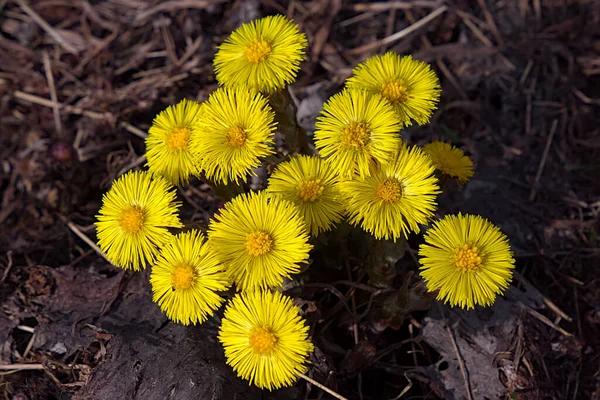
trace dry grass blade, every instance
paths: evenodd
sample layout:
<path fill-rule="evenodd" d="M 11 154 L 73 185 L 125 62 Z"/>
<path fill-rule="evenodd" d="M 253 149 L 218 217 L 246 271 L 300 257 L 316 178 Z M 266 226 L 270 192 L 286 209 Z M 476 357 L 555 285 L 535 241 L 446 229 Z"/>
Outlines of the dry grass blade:
<path fill-rule="evenodd" d="M 101 251 L 99 247 L 73 223 L 72 222 L 67 220 L 63 217 L 63 219 L 66 224 L 73 233 L 74 233 L 94 250 L 101 256 L 106 260 L 109 261 L 105 254 Z"/>
<path fill-rule="evenodd" d="M 543 153 L 532 187 L 529 198 L 529 201 L 533 201 L 535 198 L 537 189 L 547 158 L 558 124 L 558 119 L 554 119 L 550 132 L 547 139 L 545 147 Z"/>
<path fill-rule="evenodd" d="M 0 370 L 16 371 L 35 370 L 44 370 L 45 368 L 43 364 L 39 363 L 32 363 L 28 364 L 8 364 L 0 365 Z"/>
<path fill-rule="evenodd" d="M 180 9 L 194 8 L 199 9 L 203 9 L 209 6 L 217 4 L 226 2 L 228 0 L 179 0 L 175 1 L 170 1 L 164 2 L 145 11 L 137 15 L 135 19 L 135 24 L 138 25 L 149 17 L 159 12 L 166 11 L 172 11 Z"/>
<path fill-rule="evenodd" d="M 421 1 L 417 0 L 415 1 L 409 1 L 411 2 L 403 1 L 375 2 L 373 3 L 361 3 L 348 6 L 352 11 L 362 12 L 363 11 L 386 11 L 396 9 L 430 8 L 435 8 L 440 6 L 441 2 L 437 1 Z"/>
<path fill-rule="evenodd" d="M 9 251 L 6 253 L 7 257 L 7 265 L 4 271 L 2 278 L 0 279 L 0 283 L 4 282 L 8 276 L 13 265 L 12 252 L 13 251 Z"/>
<path fill-rule="evenodd" d="M 119 125 L 131 133 L 143 139 L 147 138 L 148 134 L 142 130 L 134 126 L 133 125 L 123 121 Z"/>
<path fill-rule="evenodd" d="M 69 43 L 51 26 L 38 14 L 29 6 L 25 0 L 17 0 L 18 3 L 22 10 L 26 13 L 45 31 L 62 47 L 68 52 L 72 54 L 78 54 L 78 50 Z"/>
<path fill-rule="evenodd" d="M 300 374 L 299 377 L 316 386 L 329 394 L 339 400 L 348 400 L 347 398 L 337 393 L 331 389 L 327 387 L 307 376 L 303 374 Z"/>
<path fill-rule="evenodd" d="M 449 327 L 445 327 L 451 340 L 459 365 L 464 382 L 466 392 L 468 400 L 472 400 L 473 398 L 471 392 L 470 384 L 462 356 L 461 356 L 453 333 Z"/>
<path fill-rule="evenodd" d="M 600 105 L 600 99 L 595 99 L 591 98 L 580 91 L 574 88 L 573 89 L 572 88 L 573 92 L 583 103 L 590 105 Z"/>
<path fill-rule="evenodd" d="M 53 103 L 53 113 L 56 131 L 58 136 L 61 137 L 63 136 L 62 124 L 60 114 L 60 104 L 58 103 L 55 85 L 49 57 L 47 51 L 43 51 L 43 61 L 46 77 L 48 84 L 51 99 Z"/>
<path fill-rule="evenodd" d="M 79 108 L 58 103 L 60 109 L 69 114 L 83 115 L 95 119 L 99 119 L 110 120 L 112 114 L 106 113 L 101 113 L 90 111 L 84 110 Z M 17 90 L 13 94 L 16 99 L 22 100 L 51 108 L 55 107 L 55 103 L 50 100 L 28 93 Z"/>
<path fill-rule="evenodd" d="M 538 312 L 530 308 L 523 304 L 520 305 L 531 315 L 548 326 L 564 335 L 570 337 L 574 336 L 573 335 L 555 324 L 546 317 Z"/>
<path fill-rule="evenodd" d="M 449 8 L 445 5 L 435 10 L 425 17 L 412 24 L 408 27 L 385 38 L 377 41 L 372 42 L 354 49 L 348 51 L 347 54 L 354 55 L 365 53 L 384 45 L 392 43 L 405 37 L 426 25 L 433 20 L 446 11 Z"/>

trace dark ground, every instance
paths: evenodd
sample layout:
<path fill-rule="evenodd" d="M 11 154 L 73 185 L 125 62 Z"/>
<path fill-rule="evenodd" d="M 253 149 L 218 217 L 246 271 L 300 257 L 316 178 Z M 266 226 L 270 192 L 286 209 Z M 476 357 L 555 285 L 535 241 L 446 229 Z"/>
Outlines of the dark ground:
<path fill-rule="evenodd" d="M 434 304 L 429 312 L 416 311 L 405 319 L 390 321 L 367 312 L 378 308 L 378 295 L 358 268 L 328 272 L 327 282 L 352 279 L 354 283 L 319 284 L 320 272 L 310 271 L 311 283 L 292 290 L 304 300 L 316 347 L 311 376 L 350 399 L 437 398 L 600 399 L 600 281 L 597 277 L 600 248 L 600 2 L 593 0 L 486 0 L 449 2 L 445 12 L 405 36 L 379 42 L 443 6 L 437 1 L 353 3 L 336 0 L 294 1 L 193 1 L 151 2 L 131 0 L 83 1 L 54 0 L 25 2 L 0 0 L 0 297 L 3 305 L 0 314 L 0 391 L 6 399 L 277 399 L 328 398 L 321 390 L 304 384 L 268 395 L 248 386 L 231 373 L 215 340 L 216 320 L 190 329 L 171 324 L 151 302 L 146 274 L 127 273 L 112 267 L 74 233 L 80 231 L 95 241 L 93 223 L 102 195 L 116 176 L 143 163 L 143 135 L 157 112 L 184 97 L 202 100 L 215 88 L 211 62 L 214 49 L 240 22 L 278 12 L 291 14 L 309 38 L 309 59 L 292 91 L 299 101 L 299 121 L 309 129 L 325 98 L 337 90 L 355 64 L 378 52 L 393 50 L 432 63 L 440 75 L 444 96 L 430 126 L 408 129 L 403 136 L 418 144 L 439 136 L 463 147 L 477 164 L 476 176 L 464 189 L 443 195 L 441 211 L 469 211 L 488 217 L 508 234 L 515 252 L 518 272 L 512 290 L 491 309 L 467 313 Z M 180 192 L 186 204 L 182 217 L 191 224 L 204 225 L 217 204 L 209 189 L 197 182 Z M 415 269 L 412 249 L 391 271 L 391 278 Z M 409 298 L 415 285 L 407 280 L 410 289 L 398 292 Z M 366 311 L 359 315 L 349 305 L 350 301 Z"/>

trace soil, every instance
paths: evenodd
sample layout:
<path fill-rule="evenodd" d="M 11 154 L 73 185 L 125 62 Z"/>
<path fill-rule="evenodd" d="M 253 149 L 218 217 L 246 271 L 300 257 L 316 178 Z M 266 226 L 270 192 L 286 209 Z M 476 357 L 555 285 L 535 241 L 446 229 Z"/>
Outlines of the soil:
<path fill-rule="evenodd" d="M 316 348 L 308 375 L 349 399 L 445 398 L 450 399 L 600 399 L 600 282 L 595 273 L 600 257 L 600 2 L 593 0 L 570 0 L 351 2 L 336 0 L 292 1 L 134 1 L 0 0 L 0 344 L 0 389 L 5 399 L 319 399 L 331 396 L 304 381 L 291 388 L 270 393 L 250 387 L 229 369 L 215 335 L 220 315 L 196 328 L 171 324 L 151 300 L 147 273 L 124 272 L 108 264 L 82 237 L 95 241 L 94 221 L 104 193 L 115 178 L 131 168 L 144 168 L 144 135 L 157 112 L 185 97 L 202 101 L 216 87 L 211 62 L 216 47 L 242 22 L 278 12 L 292 16 L 309 38 L 308 58 L 291 92 L 298 102 L 298 120 L 310 133 L 325 98 L 339 90 L 354 65 L 375 54 L 393 50 L 433 64 L 444 88 L 441 103 L 429 126 L 406 128 L 402 137 L 420 145 L 439 137 L 463 148 L 476 164 L 476 176 L 465 187 L 445 186 L 438 214 L 461 211 L 481 214 L 500 226 L 509 237 L 518 263 L 513 286 L 493 308 L 465 312 L 434 303 L 422 291 L 413 254 L 422 239 L 412 236 L 394 259 L 382 258 L 384 282 L 376 282 L 352 259 L 360 257 L 360 246 L 318 248 L 314 256 L 329 267 L 307 271 L 301 285 L 287 288 L 305 311 Z M 196 181 L 178 191 L 185 205 L 181 216 L 188 226 L 204 227 L 220 201 L 207 185 Z M 349 254 L 347 265 L 335 265 L 333 254 Z M 389 299 L 398 307 L 389 314 Z"/>

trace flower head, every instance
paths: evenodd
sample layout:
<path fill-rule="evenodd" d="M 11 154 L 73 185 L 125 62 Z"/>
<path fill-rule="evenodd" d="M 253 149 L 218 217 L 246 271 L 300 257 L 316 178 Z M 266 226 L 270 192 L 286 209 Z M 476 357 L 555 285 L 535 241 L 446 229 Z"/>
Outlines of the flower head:
<path fill-rule="evenodd" d="M 137 171 L 127 173 L 116 180 L 109 191 L 103 197 L 103 204 L 99 211 L 96 224 L 98 241 L 98 245 L 110 261 L 117 266 L 127 269 L 139 270 L 145 268 L 147 263 L 153 263 L 159 248 L 173 237 L 167 228 L 178 228 L 182 226 L 177 214 L 179 205 L 175 200 L 176 195 L 171 185 L 163 177 L 154 177 L 148 172 Z"/>
<path fill-rule="evenodd" d="M 297 206 L 307 225 L 308 231 L 313 235 L 330 229 L 332 225 L 342 220 L 343 209 L 337 184 L 338 180 L 331 167 L 319 157 L 313 156 L 298 155 L 292 157 L 289 161 L 280 163 L 269 179 L 267 192 L 291 202 Z"/>
<path fill-rule="evenodd" d="M 268 198 L 265 192 L 238 195 L 225 205 L 218 216 L 210 222 L 208 235 L 210 242 L 224 264 L 229 275 L 239 290 L 250 290 L 258 288 L 280 287 L 284 277 L 288 278 L 300 270 L 299 264 L 307 261 L 311 245 L 309 245 L 304 221 L 293 204 L 278 198 Z"/>
<path fill-rule="evenodd" d="M 410 231 L 419 232 L 419 224 L 425 224 L 433 217 L 436 206 L 436 198 L 439 190 L 430 159 L 417 146 L 409 147 L 403 144 L 397 152 L 395 159 L 389 164 L 378 167 L 370 177 L 361 178 L 357 177 L 341 184 L 342 193 L 346 198 L 346 205 L 349 215 L 350 222 L 355 225 L 361 225 L 363 229 L 372 234 L 378 239 L 397 239 L 402 235 L 406 236 Z"/>
<path fill-rule="evenodd" d="M 473 308 L 475 304 L 486 306 L 492 305 L 498 294 L 502 294 L 507 288 L 512 279 L 514 264 L 514 260 L 507 237 L 494 225 L 480 216 L 457 214 L 459 215 L 449 215 L 438 221 L 425 233 L 425 243 L 420 248 L 421 275 L 430 291 L 440 290 L 436 298 L 457 306 L 468 309 Z"/>
<path fill-rule="evenodd" d="M 372 167 L 378 162 L 384 164 L 390 161 L 401 141 L 398 133 L 401 127 L 400 121 L 395 114 L 392 106 L 379 95 L 360 90 L 344 90 L 343 92 L 333 95 L 326 103 L 317 120 L 314 137 L 316 146 L 321 156 L 325 158 L 330 164 L 337 174 L 343 177 L 350 177 L 357 173 L 362 176 L 368 176 Z"/>
<path fill-rule="evenodd" d="M 463 151 L 447 143 L 438 141 L 437 141 L 424 145 L 423 150 L 430 156 L 435 168 L 444 174 L 457 179 L 458 183 L 462 185 L 469 181 L 473 174 L 473 163 L 469 157 L 465 155 Z"/>
<path fill-rule="evenodd" d="M 224 43 L 220 45 L 215 57 L 214 62 L 216 77 L 220 84 L 229 87 L 247 87 L 264 92 L 271 93 L 284 88 L 286 84 L 292 83 L 295 79 L 298 71 L 300 62 L 304 59 L 304 50 L 307 45 L 306 35 L 300 33 L 297 25 L 282 15 L 266 17 L 244 24 L 234 31 Z"/>
<path fill-rule="evenodd" d="M 426 124 L 430 119 L 433 111 L 436 107 L 440 97 L 440 86 L 438 77 L 428 64 L 415 60 L 410 56 L 401 56 L 391 51 L 382 55 L 373 56 L 354 68 L 352 77 L 347 80 L 346 87 L 365 89 L 373 93 L 379 93 L 391 103 L 404 125 L 411 125 L 413 119 L 420 125 Z"/>
<path fill-rule="evenodd" d="M 187 182 L 190 175 L 197 172 L 197 160 L 190 148 L 190 139 L 198 133 L 194 123 L 201 113 L 202 105 L 196 102 L 184 99 L 174 106 L 170 106 L 159 114 L 154 120 L 146 140 L 146 152 L 147 164 L 150 171 L 164 177 L 174 185 Z"/>
<path fill-rule="evenodd" d="M 308 339 L 308 327 L 300 316 L 298 307 L 294 306 L 290 298 L 277 292 L 263 291 L 238 293 L 226 308 L 219 334 L 219 340 L 223 345 L 227 362 L 237 372 L 238 376 L 261 388 L 266 388 L 270 390 L 293 385 L 299 375 L 307 370 L 308 356 L 313 350 L 313 345 Z"/>
<path fill-rule="evenodd" d="M 228 289 L 229 283 L 224 268 L 206 242 L 204 237 L 199 231 L 191 231 L 178 235 L 166 245 L 162 249 L 152 269 L 150 278 L 153 294 L 153 299 L 166 314 L 169 319 L 184 325 L 203 323 L 221 305 L 224 300 L 217 292 Z"/>
<path fill-rule="evenodd" d="M 259 93 L 249 91 L 245 89 L 228 89 L 220 88 L 213 92 L 204 104 L 202 115 L 198 121 L 199 134 L 192 138 L 191 146 L 194 153 L 198 155 L 201 168 L 208 178 L 226 184 L 231 181 L 238 181 L 245 178 L 252 173 L 252 169 L 260 166 L 261 159 L 275 152 L 269 145 L 273 144 L 275 127 L 274 114 L 264 96 Z"/>

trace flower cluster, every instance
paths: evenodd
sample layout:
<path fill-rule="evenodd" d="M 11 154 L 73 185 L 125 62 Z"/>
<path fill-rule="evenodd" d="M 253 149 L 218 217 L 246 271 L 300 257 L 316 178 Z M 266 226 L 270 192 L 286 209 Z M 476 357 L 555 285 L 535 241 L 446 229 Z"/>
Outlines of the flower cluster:
<path fill-rule="evenodd" d="M 150 281 L 154 300 L 170 320 L 186 325 L 204 322 L 227 302 L 219 334 L 228 363 L 243 378 L 261 388 L 272 389 L 292 385 L 306 369 L 313 346 L 309 339 L 309 328 L 292 299 L 281 293 L 286 279 L 292 279 L 310 264 L 311 239 L 335 228 L 344 219 L 378 240 L 399 241 L 431 223 L 436 215 L 441 175 L 454 179 L 462 186 L 473 176 L 473 163 L 461 150 L 441 141 L 423 146 L 408 145 L 400 136 L 405 126 L 428 123 L 440 97 L 440 83 L 430 65 L 393 53 L 372 57 L 356 67 L 342 92 L 333 95 L 324 105 L 315 125 L 314 144 L 318 154 L 295 154 L 275 148 L 275 135 L 281 133 L 276 122 L 286 118 L 273 104 L 273 96 L 295 80 L 308 42 L 295 23 L 280 15 L 242 24 L 219 48 L 213 62 L 219 87 L 202 103 L 185 99 L 161 112 L 153 122 L 146 140 L 147 172 L 131 172 L 118 178 L 104 197 L 97 224 L 98 245 L 114 265 L 137 271 L 151 265 Z M 458 214 L 433 222 L 421 247 L 421 275 L 430 291 L 437 291 L 439 299 L 466 308 L 490 304 L 509 286 L 514 263 L 506 235 L 482 217 Z M 182 230 L 175 186 L 188 184 L 192 175 L 213 185 L 216 189 L 236 185 L 242 193 L 229 199 L 210 220 L 207 231 Z M 265 191 L 246 191 L 242 186 L 261 166 L 270 173 Z"/>

